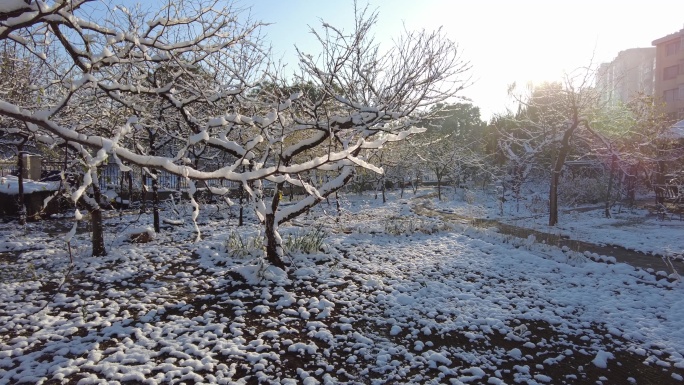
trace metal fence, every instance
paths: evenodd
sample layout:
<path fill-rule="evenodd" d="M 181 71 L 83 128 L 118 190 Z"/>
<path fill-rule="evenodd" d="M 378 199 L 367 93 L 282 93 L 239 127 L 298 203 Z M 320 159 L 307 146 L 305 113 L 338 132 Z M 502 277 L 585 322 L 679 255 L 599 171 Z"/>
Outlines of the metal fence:
<path fill-rule="evenodd" d="M 99 184 L 102 189 L 113 189 L 117 192 L 123 185 L 125 190 L 128 183 L 129 173 L 131 173 L 132 183 L 134 189 L 139 190 L 142 180 L 148 191 L 152 187 L 153 177 L 151 174 L 154 170 L 145 171 L 141 168 L 137 167 L 130 172 L 122 172 L 117 164 L 108 164 L 98 169 L 99 177 Z M 189 187 L 187 179 L 164 170 L 156 170 L 156 176 L 159 188 L 169 190 L 184 190 Z M 219 186 L 233 188 L 240 187 L 239 183 L 216 179 L 205 181 L 208 186 Z M 199 189 L 204 186 L 204 182 L 196 184 Z"/>
<path fill-rule="evenodd" d="M 131 171 L 123 172 L 117 164 L 113 163 L 98 167 L 98 181 L 99 187 L 103 190 L 108 190 L 112 189 L 116 191 L 127 190 L 131 187 L 135 190 L 139 191 L 143 182 L 148 187 L 152 186 L 152 176 L 140 168 L 136 168 Z M 157 170 L 157 179 L 159 182 L 159 187 L 165 189 L 182 190 L 188 187 L 185 179 L 169 173 L 163 170 Z M 43 176 L 59 173 L 64 169 L 64 162 L 42 162 L 42 172 Z M 81 170 L 76 170 L 72 169 L 65 172 L 73 174 L 73 179 L 81 180 Z"/>
<path fill-rule="evenodd" d="M 131 183 L 135 191 L 140 189 L 142 182 L 147 188 L 151 188 L 154 177 L 150 174 L 155 172 L 153 170 L 145 171 L 141 168 L 136 168 L 131 171 L 123 172 L 117 164 L 108 164 L 98 168 L 99 182 L 101 189 L 110 189 L 119 190 L 123 185 L 125 190 L 129 183 L 128 179 L 132 178 Z M 189 188 L 186 179 L 170 173 L 164 170 L 156 170 L 156 178 L 160 189 L 177 190 L 183 190 Z"/>
<path fill-rule="evenodd" d="M 145 171 L 140 167 L 135 166 L 131 171 L 123 172 L 117 164 L 111 163 L 98 167 L 98 180 L 101 190 L 113 190 L 118 193 L 132 191 L 141 191 L 142 184 L 146 185 L 146 190 L 151 191 L 154 170 Z M 82 170 L 78 166 L 65 170 L 65 162 L 57 161 L 41 161 L 41 179 L 46 178 L 58 181 L 60 173 L 64 170 L 67 175 L 67 179 L 80 183 L 82 176 Z M 163 190 L 184 190 L 188 188 L 188 180 L 165 170 L 155 170 L 159 188 Z M 0 176 L 15 175 L 17 170 L 16 160 L 0 160 Z M 207 186 L 219 186 L 231 188 L 240 188 L 240 183 L 216 179 L 206 181 Z M 204 187 L 204 181 L 196 184 L 198 188 Z"/>
<path fill-rule="evenodd" d="M 11 175 L 16 173 L 17 167 L 16 161 L 10 161 L 0 160 L 0 177 L 2 176 Z"/>

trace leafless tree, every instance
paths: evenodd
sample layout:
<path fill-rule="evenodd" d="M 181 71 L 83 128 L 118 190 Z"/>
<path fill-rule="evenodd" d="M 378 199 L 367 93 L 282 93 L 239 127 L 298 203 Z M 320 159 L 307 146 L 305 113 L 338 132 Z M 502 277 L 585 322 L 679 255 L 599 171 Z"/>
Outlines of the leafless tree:
<path fill-rule="evenodd" d="M 311 94 L 298 89 L 288 95 L 277 92 L 284 87 L 252 93 L 265 79 L 276 84 L 287 83 L 269 69 L 268 53 L 260 47 L 259 23 L 241 22 L 232 10 L 219 8 L 217 2 L 173 2 L 141 22 L 123 7 L 115 7 L 109 20 L 124 16 L 129 23 L 97 23 L 88 19 L 85 0 L 29 4 L 29 9 L 1 22 L 0 39 L 16 40 L 39 59 L 48 43 L 67 53 L 70 66 L 60 66 L 60 95 L 49 104 L 25 105 L 0 100 L 0 114 L 26 123 L 27 132 L 45 134 L 47 141 L 62 141 L 92 152 L 86 163 L 91 170 L 111 156 L 125 170 L 122 161 L 166 171 L 188 179 L 191 198 L 198 181 L 217 179 L 240 182 L 250 195 L 258 217 L 266 229 L 266 259 L 271 264 L 284 267 L 279 225 L 307 211 L 351 180 L 357 167 L 383 172 L 367 161 L 369 153 L 388 142 L 399 141 L 424 130 L 415 127 L 414 113 L 452 97 L 463 88 L 468 65 L 460 57 L 456 45 L 438 32 L 405 33 L 390 50 L 381 51 L 370 36 L 378 15 L 358 10 L 354 28 L 349 34 L 325 23 L 316 33 L 322 52 L 316 57 L 299 51 L 301 70 L 295 84 L 312 83 L 317 91 Z M 173 131 L 169 130 L 179 144 L 172 157 L 138 148 L 135 141 L 146 126 L 168 130 L 159 119 L 173 119 Z M 111 106 L 119 115 L 112 126 L 94 130 L 86 122 L 70 120 L 68 112 L 76 113 L 86 99 L 100 106 Z M 206 146 L 229 155 L 229 163 L 208 170 L 199 168 L 189 157 L 194 146 Z M 281 192 L 286 184 L 302 187 L 309 195 L 284 210 L 280 206 Z M 324 183 L 316 183 L 305 177 L 315 170 L 331 174 Z M 91 179 L 75 192 L 74 198 L 78 198 Z M 271 185 L 274 191 L 272 197 L 265 193 Z M 192 199 L 195 210 L 193 220 L 197 217 L 197 203 Z"/>
<path fill-rule="evenodd" d="M 560 177 L 567 158 L 572 151 L 574 138 L 588 135 L 586 129 L 589 125 L 589 120 L 599 106 L 598 92 L 592 88 L 593 72 L 586 69 L 580 69 L 565 76 L 562 83 L 549 84 L 537 89 L 531 88 L 526 96 L 515 94 L 515 87 L 510 90 L 517 101 L 522 104 L 521 111 L 516 118 L 519 122 L 519 128 L 516 135 L 508 135 L 502 142 L 508 156 L 517 167 L 526 168 L 530 166 L 532 158 L 539 163 L 541 156 L 546 155 L 551 163 L 550 167 L 551 177 L 549 191 L 549 226 L 554 226 L 558 221 L 558 189 Z M 520 150 L 517 154 L 512 150 L 514 145 Z"/>

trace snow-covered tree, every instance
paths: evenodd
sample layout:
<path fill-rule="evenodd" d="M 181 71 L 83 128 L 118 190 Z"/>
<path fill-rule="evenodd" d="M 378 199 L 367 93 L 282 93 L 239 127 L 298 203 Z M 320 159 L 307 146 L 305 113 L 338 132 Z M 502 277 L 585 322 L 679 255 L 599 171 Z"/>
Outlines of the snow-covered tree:
<path fill-rule="evenodd" d="M 568 157 L 578 144 L 582 144 L 585 140 L 575 141 L 576 137 L 586 139 L 593 135 L 590 129 L 590 120 L 599 106 L 599 93 L 591 86 L 593 72 L 586 69 L 580 69 L 565 75 L 563 82 L 545 84 L 540 87 L 530 87 L 527 94 L 517 94 L 514 85 L 509 91 L 522 106 L 516 117 L 518 127 L 514 132 L 502 137 L 501 146 L 512 163 L 527 168 L 534 162 L 541 163 L 549 163 L 551 175 L 549 191 L 549 225 L 554 226 L 558 221 L 558 189 L 561 173 Z"/>
<path fill-rule="evenodd" d="M 93 15 L 90 1 L 58 1 L 49 5 L 41 2 L 5 4 L 0 29 L 0 39 L 20 46 L 52 71 L 51 79 L 25 91 L 46 94 L 38 102 L 22 103 L 3 98 L 1 115 L 23 122 L 27 132 L 52 145 L 66 144 L 74 148 L 83 161 L 85 172 L 84 184 L 73 191 L 72 198 L 78 201 L 91 186 L 97 196 L 97 167 L 112 156 L 127 171 L 121 160 L 155 170 L 163 163 L 172 163 L 176 174 L 183 175 L 185 155 L 199 140 L 187 138 L 199 133 L 209 118 L 207 106 L 215 107 L 214 116 L 229 109 L 220 104 L 245 91 L 256 78 L 254 68 L 259 69 L 265 57 L 256 39 L 247 39 L 260 25 L 247 20 L 244 24 L 235 18 L 229 9 L 215 8 L 216 2 L 172 2 L 155 14 L 148 14 L 121 6 L 113 7 L 101 24 L 88 19 Z M 150 133 L 168 136 L 172 134 L 184 141 L 177 153 L 168 158 L 157 153 L 161 140 L 150 142 Z M 93 255 L 103 255 L 102 240 L 93 239 Z M 92 214 L 99 213 L 98 199 L 86 200 Z M 62 52 L 64 62 L 53 62 L 50 52 Z M 221 81 L 208 82 L 206 74 L 215 74 Z M 97 215 L 93 215 L 94 228 L 98 228 Z M 123 150 L 121 156 L 117 156 L 117 149 Z"/>
<path fill-rule="evenodd" d="M 667 131 L 672 122 L 664 112 L 664 106 L 652 97 L 636 93 L 628 103 L 607 105 L 600 109 L 593 117 L 589 130 L 597 140 L 591 142 L 591 155 L 604 160 L 610 171 L 606 199 L 605 216 L 610 217 L 609 209 L 619 196 L 626 196 L 632 203 L 636 198 L 636 186 L 641 182 L 650 188 L 655 183 L 664 183 L 668 166 L 677 165 L 683 156 L 679 137 Z"/>
<path fill-rule="evenodd" d="M 36 94 L 28 91 L 36 83 L 33 79 L 39 78 L 45 74 L 43 66 L 21 45 L 13 41 L 1 41 L 0 46 L 0 98 L 19 104 L 26 104 L 35 103 Z M 17 163 L 18 183 L 17 203 L 19 210 L 19 224 L 24 225 L 27 218 L 27 213 L 24 201 L 24 183 L 23 178 L 25 165 L 23 155 L 30 147 L 35 148 L 35 142 L 32 135 L 26 131 L 22 121 L 0 115 L 0 157 L 14 155 Z"/>
<path fill-rule="evenodd" d="M 356 166 L 383 172 L 367 161 L 370 153 L 388 142 L 399 141 L 424 130 L 414 126 L 414 114 L 455 95 L 464 85 L 462 77 L 469 65 L 461 60 L 456 45 L 438 32 L 407 33 L 385 52 L 371 40 L 371 29 L 378 15 L 357 10 L 354 30 L 346 32 L 325 24 L 315 33 L 322 47 L 319 56 L 299 51 L 301 69 L 294 84 L 313 84 L 317 92 L 294 91 L 288 95 L 275 89 L 253 92 L 264 80 L 283 85 L 289 83 L 270 70 L 268 55 L 261 44 L 260 24 L 240 19 L 231 8 L 219 8 L 219 1 L 174 1 L 155 13 L 136 17 L 131 10 L 115 6 L 103 24 L 90 19 L 87 0 L 17 3 L 15 8 L 4 6 L 7 16 L 0 25 L 0 39 L 14 40 L 41 59 L 48 48 L 66 53 L 70 66 L 61 66 L 60 97 L 44 103 L 27 105 L 0 99 L 0 114 L 26 123 L 28 132 L 42 134 L 44 142 L 64 142 L 93 151 L 86 164 L 92 169 L 111 156 L 126 170 L 122 161 L 172 173 L 187 179 L 191 197 L 198 181 L 217 179 L 239 182 L 249 194 L 266 233 L 266 259 L 272 264 L 284 268 L 278 225 L 305 212 L 353 178 Z M 86 100 L 120 114 L 108 128 L 96 130 L 82 121 L 70 120 L 66 111 L 77 110 Z M 174 136 L 177 146 L 172 156 L 146 150 L 139 139 L 147 126 Z M 212 169 L 201 169 L 191 158 L 195 146 L 205 146 L 225 154 L 227 162 Z M 309 195 L 285 209 L 279 207 L 281 192 L 288 183 L 303 188 Z M 330 176 L 322 182 L 310 179 L 311 172 L 325 172 Z M 265 195 L 267 185 L 275 191 L 272 196 Z"/>
<path fill-rule="evenodd" d="M 498 152 L 494 154 L 499 156 L 501 170 L 500 175 L 502 194 L 510 189 L 514 196 L 519 209 L 523 186 L 536 169 L 548 168 L 549 164 L 542 164 L 541 155 L 550 145 L 548 138 L 532 126 L 532 130 L 520 122 L 520 113 L 516 114 L 509 112 L 505 114 L 496 116 L 492 121 L 492 125 L 496 131 Z"/>
<path fill-rule="evenodd" d="M 417 142 L 418 157 L 423 161 L 423 166 L 434 174 L 436 178 L 438 191 L 438 199 L 442 198 L 442 187 L 447 180 L 451 180 L 456 185 L 469 176 L 471 170 L 481 169 L 483 155 L 481 149 L 483 148 L 482 137 L 485 125 L 480 118 L 479 108 L 469 103 L 454 103 L 456 104 L 438 105 L 433 108 L 438 112 L 428 118 L 425 123 L 431 126 L 430 133 L 422 136 Z"/>

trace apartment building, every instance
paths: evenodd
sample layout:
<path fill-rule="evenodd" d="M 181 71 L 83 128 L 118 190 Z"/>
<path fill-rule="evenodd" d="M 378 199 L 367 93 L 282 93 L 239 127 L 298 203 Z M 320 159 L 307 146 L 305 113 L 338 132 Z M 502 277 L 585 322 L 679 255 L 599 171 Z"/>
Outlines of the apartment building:
<path fill-rule="evenodd" d="M 611 63 L 604 63 L 599 66 L 597 73 L 596 84 L 598 89 L 602 96 L 602 101 L 609 104 L 626 103 L 632 99 L 636 94 L 653 95 L 654 90 L 656 52 L 656 47 L 647 47 L 645 48 L 634 48 L 621 51 Z"/>
<path fill-rule="evenodd" d="M 671 119 L 676 120 L 684 119 L 684 28 L 679 31 L 655 40 L 651 43 L 656 47 L 656 62 L 655 95 L 661 98 L 666 104 L 665 111 Z"/>

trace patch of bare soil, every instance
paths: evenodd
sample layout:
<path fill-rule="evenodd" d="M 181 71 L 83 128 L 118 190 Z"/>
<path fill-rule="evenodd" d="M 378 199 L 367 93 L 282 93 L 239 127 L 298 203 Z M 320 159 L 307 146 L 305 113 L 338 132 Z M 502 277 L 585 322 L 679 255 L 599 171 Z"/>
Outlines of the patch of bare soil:
<path fill-rule="evenodd" d="M 635 351 L 635 343 L 608 331 L 604 324 L 578 325 L 576 329 L 536 319 L 502 320 L 513 333 L 492 329 L 488 334 L 479 329 L 446 328 L 444 333 L 392 333 L 386 310 L 379 302 L 368 299 L 372 293 L 363 290 L 362 271 L 355 271 L 341 279 L 319 281 L 315 275 L 301 275 L 285 286 L 250 285 L 237 273 L 221 270 L 222 265 L 207 266 L 191 244 L 157 244 L 153 241 L 134 255 L 100 258 L 68 270 L 47 258 L 44 267 L 27 258 L 9 254 L 0 256 L 7 290 L 22 303 L 0 303 L 0 318 L 12 319 L 13 324 L 0 324 L 0 375 L 23 368 L 25 358 L 35 367 L 24 370 L 27 377 L 39 365 L 67 365 L 70 370 L 50 375 L 42 384 L 79 384 L 105 382 L 129 385 L 146 383 L 138 379 L 116 379 L 121 373 L 105 365 L 112 362 L 120 367 L 149 365 L 145 377 L 165 384 L 234 383 L 250 384 L 281 383 L 287 378 L 303 382 L 304 373 L 323 383 L 376 384 L 479 383 L 500 384 L 680 384 L 676 377 L 684 376 L 684 369 L 672 366 L 668 353 L 656 345 Z M 336 250 L 345 257 L 340 261 L 327 255 L 315 264 L 330 271 L 345 268 L 344 261 L 355 257 L 342 250 Z M 320 318 L 311 303 L 324 298 L 335 305 L 330 315 Z M 593 363 L 599 350 L 611 354 L 604 369 Z M 443 351 L 449 361 L 436 364 L 429 356 Z M 406 321 L 419 324 L 421 318 L 431 318 L 429 314 L 413 314 Z M 437 311 L 433 320 L 445 324 L 452 320 Z M 26 312 L 26 317 L 11 317 L 19 311 Z M 289 294 L 294 300 L 278 305 Z M 90 357 L 94 351 L 100 357 L 96 363 Z M 68 323 L 68 334 L 58 328 Z M 450 273 L 435 270 L 438 276 Z"/>
<path fill-rule="evenodd" d="M 206 279 L 212 273 L 193 265 L 190 257 L 171 265 L 163 271 L 142 271 L 125 283 L 98 283 L 96 277 L 73 273 L 62 286 L 40 286 L 41 298 L 67 297 L 85 299 L 91 311 L 131 314 L 123 324 L 141 331 L 162 327 L 169 334 L 157 340 L 156 353 L 148 358 L 156 363 L 149 376 L 164 375 L 163 367 L 170 363 L 179 364 L 186 353 L 166 348 L 164 339 L 188 339 L 199 349 L 207 350 L 219 363 L 233 368 L 231 380 L 246 384 L 276 382 L 285 378 L 299 378 L 302 370 L 321 380 L 324 373 L 332 373 L 339 383 L 361 384 L 448 383 L 452 380 L 464 381 L 469 373 L 477 374 L 468 383 L 482 383 L 487 378 L 496 378 L 507 384 L 522 383 L 581 384 L 621 385 L 628 384 L 676 384 L 673 374 L 684 376 L 684 370 L 667 365 L 667 354 L 656 349 L 643 356 L 627 350 L 628 341 L 610 334 L 599 324 L 591 325 L 592 337 L 583 336 L 539 320 L 528 320 L 517 326 L 515 334 L 502 334 L 496 331 L 474 337 L 465 329 L 442 334 L 424 335 L 419 338 L 427 349 L 450 352 L 451 365 L 416 365 L 415 340 L 390 333 L 390 325 L 382 321 L 382 308 L 363 311 L 353 303 L 337 301 L 334 316 L 322 319 L 304 319 L 295 315 L 299 305 L 286 306 L 276 312 L 262 314 L 249 310 L 264 302 L 263 292 L 277 290 L 247 285 L 239 275 L 227 275 L 221 285 L 211 284 L 212 280 Z M 107 357 L 150 343 L 146 338 L 132 334 L 115 334 L 108 323 L 83 325 L 75 334 L 62 337 L 80 344 L 87 343 Z M 143 316 L 134 303 L 114 309 L 95 309 L 94 305 L 107 297 L 107 293 L 130 292 L 132 286 L 153 290 L 168 289 L 168 301 L 152 320 Z M 215 334 L 195 334 L 189 329 L 174 330 L 163 327 L 165 323 L 194 322 L 201 325 L 207 315 L 225 327 L 221 337 L 241 341 L 247 350 L 266 358 L 255 360 L 238 352 L 223 349 Z M 347 285 L 320 287 L 313 278 L 281 289 L 296 294 L 296 298 L 316 298 L 324 291 L 333 302 Z M 48 380 L 42 384 L 80 384 L 90 375 L 105 379 L 107 374 L 75 363 L 73 373 Z M 392 369 L 378 370 L 379 350 L 358 343 L 358 334 L 373 341 L 373 346 L 393 345 L 395 353 L 387 360 Z M 195 372 L 204 380 L 193 380 L 192 376 L 170 377 L 168 383 L 186 384 L 205 383 L 215 373 L 204 368 Z M 597 346 L 607 347 L 613 355 L 604 369 L 593 364 Z M 25 353 L 43 351 L 43 362 L 51 361 L 50 340 L 32 345 Z M 172 278 L 189 271 L 196 277 L 198 285 L 191 287 L 179 285 Z M 75 311 L 63 305 L 54 305 L 45 316 L 56 316 Z M 85 363 L 90 351 L 67 353 L 66 357 L 76 362 Z M 313 354 L 305 349 L 287 349 L 297 343 L 318 345 L 319 350 Z M 258 370 L 273 374 L 268 381 L 255 375 Z M 10 333 L 2 336 L 3 343 L 19 335 Z M 483 372 L 471 371 L 474 361 Z M 139 381 L 119 381 L 127 385 L 139 384 Z M 88 312 L 82 313 L 84 320 L 92 319 Z M 0 305 L 1 316 L 5 306 Z"/>

